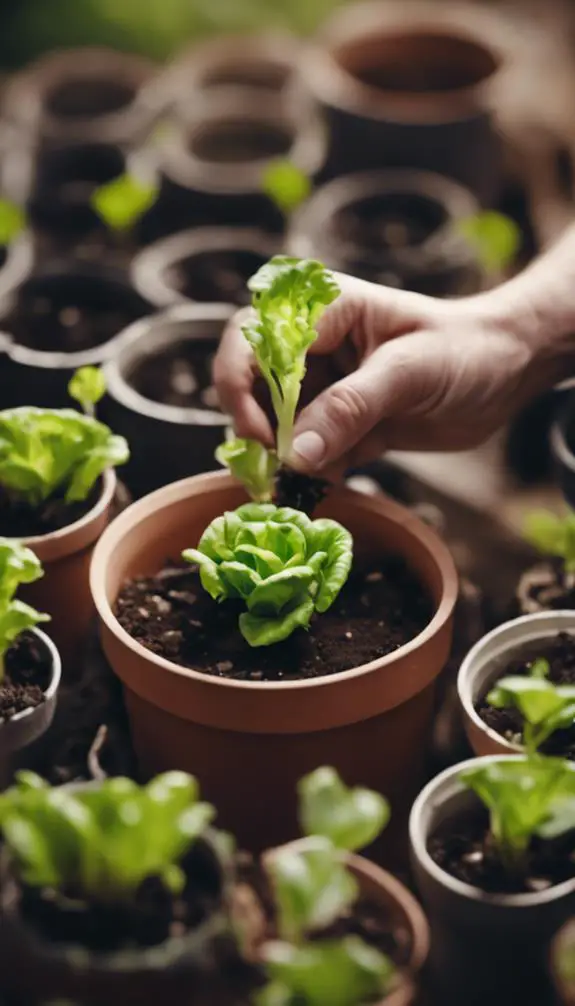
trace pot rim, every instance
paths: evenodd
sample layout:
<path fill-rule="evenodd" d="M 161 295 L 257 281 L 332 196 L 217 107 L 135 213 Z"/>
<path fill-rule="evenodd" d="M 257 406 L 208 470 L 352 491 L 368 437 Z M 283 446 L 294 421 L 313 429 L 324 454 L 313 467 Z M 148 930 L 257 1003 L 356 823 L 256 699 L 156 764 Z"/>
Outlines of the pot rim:
<path fill-rule="evenodd" d="M 165 278 L 166 270 L 182 258 L 217 251 L 250 251 L 271 257 L 278 251 L 278 240 L 272 235 L 253 227 L 213 227 L 207 226 L 187 230 L 164 238 L 145 248 L 135 256 L 130 271 L 133 284 L 138 293 L 162 308 L 180 304 L 197 303 L 174 289 Z"/>
<path fill-rule="evenodd" d="M 525 755 L 512 753 L 508 755 L 487 755 L 468 759 L 444 770 L 426 785 L 415 800 L 409 817 L 409 839 L 412 851 L 421 866 L 434 882 L 458 896 L 472 902 L 487 904 L 504 909 L 532 908 L 558 900 L 575 890 L 575 877 L 542 891 L 516 894 L 492 894 L 459 880 L 437 865 L 429 853 L 427 846 L 428 833 L 424 824 L 427 807 L 440 808 L 446 799 L 468 791 L 458 779 L 459 773 L 468 769 L 504 760 L 522 760 Z"/>
<path fill-rule="evenodd" d="M 50 683 L 43 693 L 47 702 L 55 696 L 60 685 L 61 680 L 62 668 L 60 654 L 53 640 L 43 631 L 36 627 L 26 630 L 39 638 L 42 643 L 48 651 L 51 659 L 52 675 Z M 7 725 L 20 723 L 42 713 L 45 707 L 45 703 L 35 707 L 23 710 L 12 717 L 8 721 L 4 720 L 0 720 L 0 732 Z"/>
<path fill-rule="evenodd" d="M 67 526 L 43 535 L 30 536 L 21 539 L 22 543 L 33 550 L 43 563 L 78 549 L 66 549 L 66 545 L 70 544 L 73 538 L 80 538 L 79 547 L 84 547 L 91 539 L 91 528 L 104 517 L 113 500 L 117 485 L 117 476 L 114 468 L 108 468 L 102 475 L 102 489 L 99 499 L 91 509 L 86 514 Z"/>
<path fill-rule="evenodd" d="M 231 418 L 218 411 L 191 407 L 183 407 L 154 402 L 142 395 L 129 384 L 122 372 L 123 358 L 133 350 L 133 356 L 137 357 L 138 342 L 157 325 L 189 323 L 190 330 L 176 341 L 194 341 L 199 336 L 190 328 L 195 321 L 229 322 L 235 313 L 235 306 L 224 304 L 196 304 L 190 301 L 186 301 L 163 312 L 139 319 L 123 331 L 117 338 L 114 355 L 105 362 L 103 368 L 109 397 L 127 409 L 158 421 L 182 425 L 215 426 L 228 427 Z M 172 340 L 166 339 L 167 344 Z"/>
<path fill-rule="evenodd" d="M 19 285 L 30 274 L 34 259 L 34 248 L 32 236 L 30 231 L 26 230 L 8 245 L 6 261 L 0 272 L 1 278 L 0 282 L 2 289 L 11 289 Z"/>
<path fill-rule="evenodd" d="M 209 490 L 236 488 L 240 485 L 225 471 L 199 474 L 161 488 L 131 505 L 108 526 L 95 547 L 90 566 L 90 587 L 98 615 L 106 629 L 123 647 L 132 651 L 135 656 L 155 666 L 156 670 L 167 671 L 210 688 L 214 687 L 247 693 L 281 693 L 289 690 L 304 693 L 310 689 L 331 687 L 372 673 L 395 663 L 398 657 L 417 650 L 429 639 L 433 638 L 451 619 L 457 596 L 457 575 L 452 558 L 446 546 L 429 528 L 398 504 L 386 497 L 385 504 L 388 514 L 410 529 L 433 557 L 442 578 L 442 593 L 432 618 L 418 635 L 396 651 L 358 667 L 312 679 L 277 682 L 243 681 L 214 677 L 192 669 L 183 667 L 155 654 L 129 635 L 115 617 L 105 589 L 105 575 L 110 555 L 114 552 L 117 542 L 122 540 L 125 531 L 146 518 L 151 509 L 157 510 L 187 498 L 190 487 L 203 483 Z M 342 497 L 361 501 L 361 506 L 379 509 L 379 500 L 338 486 L 336 492 Z"/>
<path fill-rule="evenodd" d="M 567 440 L 565 427 L 566 423 L 566 417 L 564 416 L 554 422 L 552 426 L 550 435 L 552 451 L 557 461 L 571 472 L 575 473 L 575 456 L 568 444 Z"/>

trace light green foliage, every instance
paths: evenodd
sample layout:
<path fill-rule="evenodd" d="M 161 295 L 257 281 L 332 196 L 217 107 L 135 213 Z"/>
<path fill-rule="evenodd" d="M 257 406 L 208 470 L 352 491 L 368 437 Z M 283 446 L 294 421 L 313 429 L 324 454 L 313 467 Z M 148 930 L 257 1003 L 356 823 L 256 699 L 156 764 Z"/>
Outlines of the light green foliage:
<path fill-rule="evenodd" d="M 480 262 L 485 270 L 490 273 L 499 273 L 512 265 L 519 251 L 521 244 L 521 232 L 519 227 L 511 218 L 490 209 L 459 221 L 457 228 L 459 232 L 474 249 Z"/>
<path fill-rule="evenodd" d="M 264 193 L 270 197 L 284 214 L 290 214 L 302 204 L 309 196 L 311 192 L 311 182 L 307 175 L 289 160 L 278 160 L 270 163 L 264 172 L 262 186 Z"/>
<path fill-rule="evenodd" d="M 26 218 L 24 212 L 21 207 L 5 199 L 0 199 L 0 246 L 8 246 L 24 229 L 26 222 Z"/>
<path fill-rule="evenodd" d="M 93 416 L 95 412 L 95 407 L 103 397 L 106 391 L 106 382 L 102 369 L 94 366 L 84 366 L 77 370 L 68 384 L 68 392 L 71 398 L 80 404 L 85 414 Z"/>
<path fill-rule="evenodd" d="M 263 956 L 271 982 L 258 997 L 258 1006 L 333 1006 L 356 1006 L 374 1001 L 386 995 L 394 978 L 394 969 L 389 959 L 376 949 L 355 936 L 350 936 L 338 941 L 318 941 L 299 946 L 277 941 L 265 944 Z"/>
<path fill-rule="evenodd" d="M 548 839 L 557 837 L 575 828 L 575 767 L 562 759 L 530 755 L 517 759 L 506 758 L 465 770 L 460 777 L 466 786 L 474 791 L 490 812 L 490 831 L 503 864 L 511 872 L 522 874 L 525 868 L 525 857 L 533 837 Z"/>
<path fill-rule="evenodd" d="M 251 646 L 269 645 L 286 639 L 298 627 L 308 628 L 313 611 L 324 612 L 331 606 L 348 576 L 352 560 L 352 538 L 348 531 L 332 519 L 320 519 L 313 521 L 301 512 L 268 504 L 249 503 L 216 518 L 204 532 L 197 548 L 184 551 L 183 558 L 199 565 L 202 584 L 214 599 L 242 598 L 248 610 L 240 615 L 239 626 L 244 637 Z"/>
<path fill-rule="evenodd" d="M 230 470 L 231 474 L 243 484 L 251 498 L 256 502 L 261 503 L 270 502 L 272 498 L 274 485 L 274 478 L 277 468 L 277 458 L 274 452 L 269 451 L 257 441 L 235 438 L 232 432 L 228 431 L 226 441 L 217 448 L 215 456 L 219 463 Z"/>
<path fill-rule="evenodd" d="M 0 537 L 0 683 L 4 676 L 4 658 L 9 648 L 24 631 L 32 628 L 39 623 L 49 621 L 49 616 L 38 612 L 30 606 L 15 598 L 19 585 L 32 583 L 44 575 L 41 564 L 34 552 L 17 541 Z"/>
<path fill-rule="evenodd" d="M 243 331 L 254 352 L 258 366 L 269 387 L 275 413 L 278 421 L 277 444 L 279 461 L 288 461 L 291 449 L 295 415 L 305 370 L 306 352 L 317 337 L 315 327 L 326 307 L 336 299 L 340 291 L 333 274 L 318 262 L 281 256 L 276 256 L 256 273 L 249 282 L 255 314 L 243 327 Z"/>
<path fill-rule="evenodd" d="M 91 200 L 92 207 L 105 223 L 112 229 L 120 232 L 129 230 L 152 206 L 156 201 L 159 190 L 156 184 L 146 183 L 128 174 L 125 174 L 98 188 L 94 193 Z"/>
<path fill-rule="evenodd" d="M 74 789 L 64 787 L 53 789 L 32 773 L 19 772 L 16 785 L 0 796 L 0 831 L 23 881 L 33 887 L 50 887 L 69 896 L 104 903 L 130 899 L 146 877 L 158 876 L 174 894 L 182 890 L 185 878 L 179 863 L 192 844 L 204 831 L 214 816 L 214 808 L 198 801 L 198 787 L 195 778 L 176 770 L 158 777 L 142 788 L 130 779 L 120 777 L 109 779 L 98 785 Z"/>
<path fill-rule="evenodd" d="M 549 665 L 544 659 L 535 662 L 530 676 L 508 676 L 501 679 L 487 696 L 487 702 L 496 708 L 516 707 L 524 718 L 523 740 L 528 753 L 534 753 L 557 730 L 569 728 L 575 721 L 575 686 L 555 685 L 547 679 Z"/>
<path fill-rule="evenodd" d="M 527 518 L 524 525 L 524 537 L 532 546 L 545 555 L 557 557 L 562 559 L 567 573 L 575 573 L 575 513 L 570 512 L 563 517 L 558 516 L 549 511 L 538 510 L 531 513 Z"/>
<path fill-rule="evenodd" d="M 308 835 L 320 835 L 329 838 L 335 847 L 352 852 L 361 849 L 373 842 L 388 823 L 390 812 L 389 805 L 383 796 L 373 791 L 361 787 L 351 788 L 347 787 L 333 768 L 322 766 L 301 780 L 298 787 L 300 822 L 304 833 Z"/>

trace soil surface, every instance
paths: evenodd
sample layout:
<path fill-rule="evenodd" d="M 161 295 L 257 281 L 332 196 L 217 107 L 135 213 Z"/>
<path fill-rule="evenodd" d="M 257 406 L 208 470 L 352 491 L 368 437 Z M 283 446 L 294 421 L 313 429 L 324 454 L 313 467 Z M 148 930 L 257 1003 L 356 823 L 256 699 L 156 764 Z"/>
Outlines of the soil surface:
<path fill-rule="evenodd" d="M 541 891 L 575 877 L 575 832 L 571 832 L 552 841 L 533 840 L 527 856 L 525 870 L 512 876 L 502 866 L 495 852 L 489 832 L 487 814 L 480 813 L 446 823 L 430 840 L 428 848 L 433 860 L 443 869 L 456 878 L 490 893 L 529 893 Z"/>
<path fill-rule="evenodd" d="M 208 121 L 198 127 L 190 139 L 190 150 L 198 159 L 207 163 L 227 164 L 232 165 L 267 160 L 288 155 L 294 139 L 290 131 L 276 124 L 239 118 L 224 119 Z"/>
<path fill-rule="evenodd" d="M 533 647 L 526 648 L 522 657 L 509 662 L 495 680 L 490 685 L 491 689 L 501 677 L 512 675 L 529 675 L 533 660 L 544 657 L 550 665 L 549 680 L 557 685 L 575 685 L 575 637 L 565 633 L 559 633 L 555 638 Z M 522 744 L 523 717 L 516 708 L 496 709 L 489 705 L 484 695 L 476 707 L 478 714 L 485 723 L 508 741 L 518 744 Z M 575 761 L 575 724 L 569 729 L 555 732 L 541 748 L 543 752 L 568 758 Z"/>
<path fill-rule="evenodd" d="M 211 338 L 184 340 L 172 345 L 167 349 L 148 356 L 139 362 L 130 373 L 129 378 L 130 384 L 140 395 L 154 402 L 177 407 L 194 408 L 219 411 L 219 403 L 216 391 L 212 383 L 212 362 L 218 344 Z"/>
<path fill-rule="evenodd" d="M 185 258 L 168 269 L 166 276 L 168 283 L 176 290 L 194 302 L 215 303 L 229 303 L 242 306 L 251 303 L 251 295 L 247 287 L 247 282 L 267 260 L 267 256 L 260 255 L 250 250 L 231 250 L 208 251 Z"/>
<path fill-rule="evenodd" d="M 77 503 L 66 503 L 62 494 L 54 495 L 37 507 L 32 507 L 25 503 L 11 499 L 0 487 L 0 527 L 4 536 L 15 538 L 25 538 L 44 535 L 66 527 L 81 519 L 97 504 L 102 492 L 102 483 L 99 479 L 87 499 Z"/>
<path fill-rule="evenodd" d="M 5 676 L 0 688 L 0 720 L 9 719 L 25 710 L 35 708 L 45 701 L 45 690 L 49 687 L 51 680 L 51 659 L 47 648 L 31 633 L 23 633 L 9 649 L 5 658 Z"/>
<path fill-rule="evenodd" d="M 313 618 L 309 632 L 298 630 L 286 641 L 272 646 L 253 648 L 242 638 L 238 626 L 238 618 L 244 607 L 240 602 L 230 601 L 218 604 L 202 589 L 197 568 L 170 565 L 155 576 L 138 578 L 127 583 L 120 592 L 115 607 L 116 617 L 127 632 L 153 652 L 173 662 L 214 676 L 249 681 L 285 681 L 320 677 L 354 668 L 393 652 L 415 637 L 429 622 L 434 610 L 431 599 L 400 558 L 389 556 L 371 566 L 354 569 L 335 602 L 327 612 Z"/>
<path fill-rule="evenodd" d="M 312 516 L 316 508 L 326 495 L 330 484 L 326 480 L 319 478 L 314 478 L 283 466 L 277 472 L 275 483 L 275 501 L 278 506 L 290 506 Z"/>

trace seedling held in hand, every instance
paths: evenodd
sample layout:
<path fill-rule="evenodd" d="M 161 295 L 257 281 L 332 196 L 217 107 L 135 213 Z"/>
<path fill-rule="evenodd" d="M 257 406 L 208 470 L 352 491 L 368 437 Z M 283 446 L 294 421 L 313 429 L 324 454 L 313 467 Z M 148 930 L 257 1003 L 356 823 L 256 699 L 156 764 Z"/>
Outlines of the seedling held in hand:
<path fill-rule="evenodd" d="M 159 190 L 156 184 L 146 183 L 129 174 L 125 174 L 98 188 L 93 195 L 91 202 L 93 208 L 103 221 L 113 230 L 120 232 L 128 231 L 152 206 L 156 201 Z"/>
<path fill-rule="evenodd" d="M 267 451 L 265 447 L 256 441 L 235 438 L 232 430 L 228 431 L 226 441 L 217 448 L 215 456 L 219 463 L 230 470 L 231 474 L 241 482 L 245 487 L 252 500 L 259 503 L 266 503 L 272 500 L 274 488 L 274 478 L 277 468 L 277 458 L 274 452 Z"/>
<path fill-rule="evenodd" d="M 558 516 L 549 511 L 539 510 L 529 514 L 524 526 L 524 537 L 530 544 L 544 555 L 556 557 L 562 559 L 566 573 L 575 575 L 575 513 L 570 512 L 563 517 Z"/>
<path fill-rule="evenodd" d="M 42 622 L 50 621 L 49 616 L 38 612 L 30 606 L 14 597 L 20 585 L 32 583 L 43 576 L 43 570 L 40 561 L 32 551 L 15 540 L 0 538 L 0 684 L 3 680 L 5 673 L 5 656 L 10 647 L 23 632 Z"/>

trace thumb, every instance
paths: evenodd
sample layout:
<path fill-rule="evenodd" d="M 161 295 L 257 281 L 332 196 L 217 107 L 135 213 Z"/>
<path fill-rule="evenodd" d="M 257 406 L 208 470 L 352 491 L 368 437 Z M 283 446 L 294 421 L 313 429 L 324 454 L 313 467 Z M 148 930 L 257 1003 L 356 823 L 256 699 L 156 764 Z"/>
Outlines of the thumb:
<path fill-rule="evenodd" d="M 421 368 L 416 354 L 406 353 L 401 338 L 384 344 L 374 351 L 354 373 L 330 386 L 302 411 L 296 423 L 290 464 L 299 471 L 314 472 L 336 462 L 354 448 L 380 421 L 412 409 L 422 397 Z"/>

